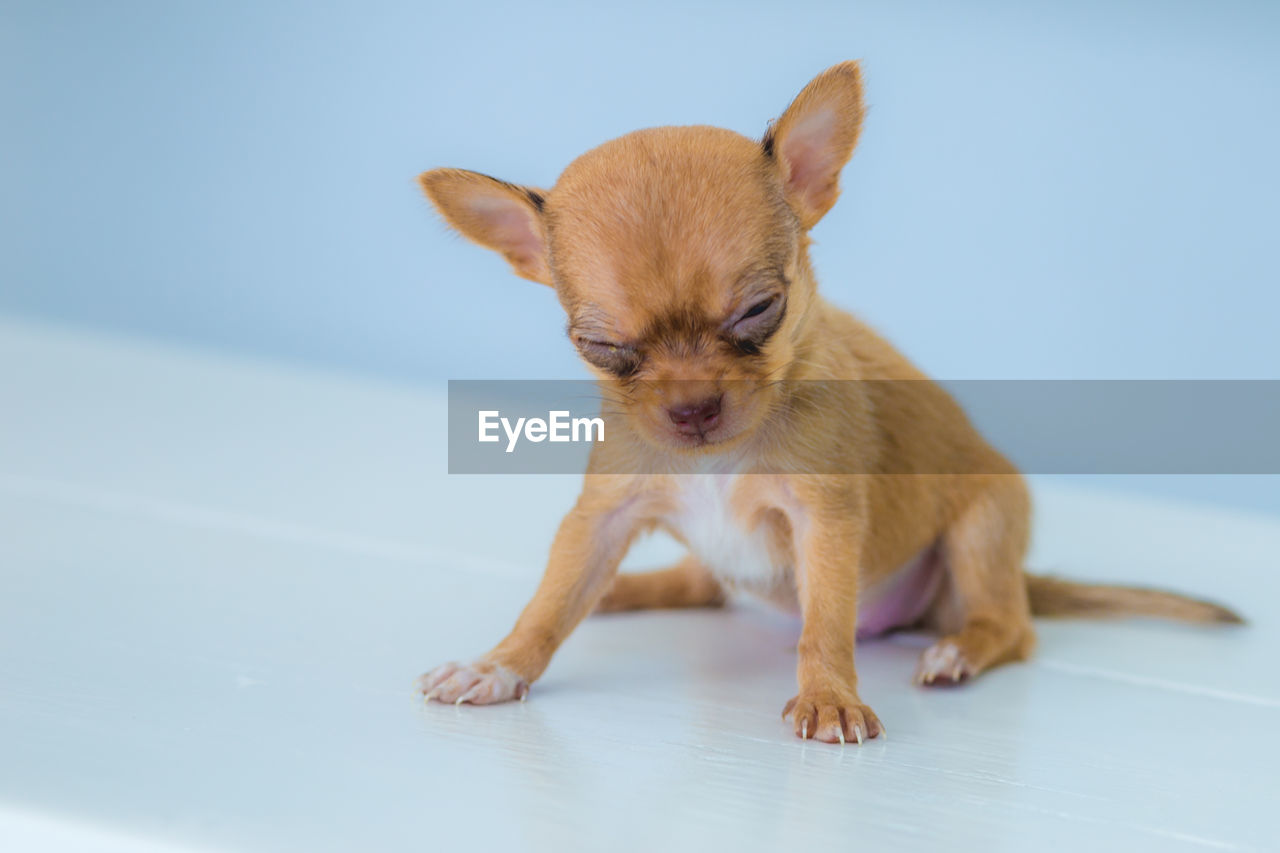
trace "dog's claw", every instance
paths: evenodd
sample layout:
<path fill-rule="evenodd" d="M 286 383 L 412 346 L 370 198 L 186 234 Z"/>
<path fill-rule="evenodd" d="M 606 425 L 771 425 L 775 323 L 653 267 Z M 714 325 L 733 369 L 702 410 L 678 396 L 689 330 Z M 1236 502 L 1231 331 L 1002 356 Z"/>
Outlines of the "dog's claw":
<path fill-rule="evenodd" d="M 462 704 L 471 702 L 471 700 L 478 696 L 483 686 L 482 684 L 477 684 L 464 692 L 454 703 L 457 706 Z"/>
<path fill-rule="evenodd" d="M 876 736 L 881 728 L 878 718 L 870 708 L 858 701 L 856 695 L 846 696 L 823 693 L 818 698 L 796 697 L 788 702 L 784 711 L 794 713 L 791 719 L 795 736 L 803 740 L 811 739 L 825 743 L 845 745 L 855 743 L 860 745 Z"/>

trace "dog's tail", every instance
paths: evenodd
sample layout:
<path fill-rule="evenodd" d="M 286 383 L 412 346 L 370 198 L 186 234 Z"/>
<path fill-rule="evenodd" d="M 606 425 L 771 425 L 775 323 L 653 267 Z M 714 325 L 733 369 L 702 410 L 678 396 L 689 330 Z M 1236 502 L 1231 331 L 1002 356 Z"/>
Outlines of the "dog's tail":
<path fill-rule="evenodd" d="M 1172 592 L 1149 588 L 1079 583 L 1055 577 L 1027 574 L 1025 576 L 1032 615 L 1050 617 L 1068 617 L 1073 616 L 1099 618 L 1130 616 L 1142 616 L 1200 623 L 1243 624 L 1245 620 L 1237 613 L 1221 605 Z"/>

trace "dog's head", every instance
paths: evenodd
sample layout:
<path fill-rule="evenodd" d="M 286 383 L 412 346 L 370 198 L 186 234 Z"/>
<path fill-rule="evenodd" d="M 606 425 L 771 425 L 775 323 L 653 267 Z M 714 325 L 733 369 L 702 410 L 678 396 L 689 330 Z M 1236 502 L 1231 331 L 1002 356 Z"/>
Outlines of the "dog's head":
<path fill-rule="evenodd" d="M 807 231 L 836 203 L 839 173 L 856 145 L 863 110 L 859 68 L 854 61 L 830 68 L 809 83 L 760 141 L 714 127 L 666 127 L 634 132 L 585 153 L 567 168 L 550 191 L 516 185 L 464 170 L 436 169 L 420 176 L 424 190 L 446 220 L 465 237 L 503 254 L 520 276 L 554 287 L 569 317 L 569 336 L 595 374 L 617 390 L 611 395 L 649 441 L 664 448 L 685 449 L 722 447 L 751 432 L 767 414 L 796 356 L 796 344 L 814 294 L 805 248 Z"/>

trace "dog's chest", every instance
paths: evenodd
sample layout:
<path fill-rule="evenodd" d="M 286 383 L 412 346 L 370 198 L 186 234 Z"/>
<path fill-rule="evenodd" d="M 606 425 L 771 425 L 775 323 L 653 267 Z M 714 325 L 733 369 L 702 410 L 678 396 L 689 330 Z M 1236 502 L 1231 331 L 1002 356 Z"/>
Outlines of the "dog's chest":
<path fill-rule="evenodd" d="M 776 566 L 770 556 L 767 528 L 763 524 L 748 529 L 745 520 L 735 513 L 731 501 L 739 477 L 729 474 L 701 474 L 684 477 L 674 510 L 666 519 L 667 524 L 683 538 L 692 553 L 709 569 L 720 578 L 749 586 L 772 585 L 782 567 Z"/>

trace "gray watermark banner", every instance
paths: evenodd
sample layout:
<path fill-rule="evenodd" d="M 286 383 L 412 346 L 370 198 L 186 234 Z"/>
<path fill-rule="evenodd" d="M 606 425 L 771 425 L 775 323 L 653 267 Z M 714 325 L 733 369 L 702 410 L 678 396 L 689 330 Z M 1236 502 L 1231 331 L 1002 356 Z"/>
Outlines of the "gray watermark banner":
<path fill-rule="evenodd" d="M 947 392 L 960 406 L 947 419 L 959 421 L 967 417 L 990 444 L 1027 474 L 1280 474 L 1280 380 L 963 380 L 932 382 Z M 583 380 L 450 380 L 448 384 L 448 472 L 458 474 L 584 474 L 592 450 L 627 433 L 632 402 L 638 398 L 636 383 Z M 858 400 L 858 407 L 909 407 L 933 398 L 925 380 L 824 380 L 777 383 L 753 388 L 742 382 L 725 399 L 746 399 L 757 392 L 773 401 L 769 417 L 788 418 L 803 410 L 807 418 L 855 418 L 866 414 L 849 408 L 849 401 Z M 789 472 L 823 474 L 955 474 L 1000 473 L 975 470 L 966 459 L 944 459 L 925 471 L 912 466 L 913 459 L 894 460 L 892 453 L 871 461 L 851 452 L 811 464 L 812 470 Z M 691 452 L 713 453 L 714 446 Z M 650 475 L 656 471 L 618 472 Z"/>

